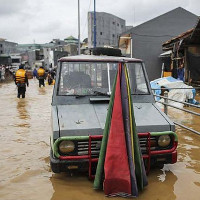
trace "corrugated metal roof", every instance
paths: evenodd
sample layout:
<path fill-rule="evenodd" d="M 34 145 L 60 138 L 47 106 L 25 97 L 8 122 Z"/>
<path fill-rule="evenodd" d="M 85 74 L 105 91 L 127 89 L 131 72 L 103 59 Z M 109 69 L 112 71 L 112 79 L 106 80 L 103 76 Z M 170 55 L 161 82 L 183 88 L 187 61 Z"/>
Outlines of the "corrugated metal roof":
<path fill-rule="evenodd" d="M 170 51 L 167 51 L 159 55 L 161 56 L 158 57 L 169 57 L 171 55 L 172 51 L 173 50 L 168 50 Z"/>
<path fill-rule="evenodd" d="M 161 46 L 165 46 L 171 44 L 169 43 L 173 43 L 182 39 L 189 37 L 192 33 L 194 29 L 195 28 L 191 29 L 181 34 L 176 37 L 173 38 L 169 40 L 162 44 L 164 45 Z"/>
<path fill-rule="evenodd" d="M 178 41 L 186 38 L 188 39 L 187 43 L 194 43 L 198 44 L 196 43 L 200 44 L 200 18 L 199 18 L 195 27 L 191 29 L 190 29 L 187 31 L 169 40 L 164 43 L 163 44 L 162 46 L 164 47 L 174 43 Z"/>
<path fill-rule="evenodd" d="M 7 39 L 1 38 L 0 37 L 0 41 L 5 41 Z"/>
<path fill-rule="evenodd" d="M 199 19 L 194 29 L 194 30 L 191 35 L 190 39 L 190 43 L 193 43 L 200 44 L 200 17 Z"/>

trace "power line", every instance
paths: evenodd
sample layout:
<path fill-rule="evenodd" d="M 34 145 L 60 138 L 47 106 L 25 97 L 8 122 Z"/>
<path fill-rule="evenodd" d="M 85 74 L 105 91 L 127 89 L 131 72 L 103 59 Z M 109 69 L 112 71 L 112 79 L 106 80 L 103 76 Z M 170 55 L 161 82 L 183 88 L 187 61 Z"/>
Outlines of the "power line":
<path fill-rule="evenodd" d="M 130 32 L 130 33 L 138 36 L 151 37 L 174 37 L 176 36 L 168 35 L 150 35 L 142 34 L 138 34 L 134 32 Z"/>

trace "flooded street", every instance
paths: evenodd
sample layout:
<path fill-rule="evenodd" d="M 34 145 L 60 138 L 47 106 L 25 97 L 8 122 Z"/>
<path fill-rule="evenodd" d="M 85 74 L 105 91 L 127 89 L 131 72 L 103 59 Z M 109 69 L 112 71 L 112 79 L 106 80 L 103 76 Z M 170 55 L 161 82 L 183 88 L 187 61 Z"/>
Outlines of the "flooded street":
<path fill-rule="evenodd" d="M 51 172 L 49 162 L 49 150 L 50 152 L 49 141 L 51 130 L 50 118 L 51 112 L 51 101 L 53 86 L 47 86 L 39 89 L 37 80 L 30 80 L 30 85 L 27 90 L 25 99 L 17 99 L 17 90 L 14 82 L 6 84 L 0 83 L 0 144 L 1 148 L 0 155 L 1 158 L 0 163 L 0 200 L 47 200 L 94 200 L 107 199 L 102 191 L 97 192 L 93 190 L 93 183 L 89 181 L 86 175 L 76 176 L 69 176 L 67 173 L 55 174 Z M 152 169 L 148 177 L 149 184 L 145 190 L 141 193 L 137 199 L 146 200 L 200 200 L 200 136 L 185 130 L 177 126 L 176 133 L 177 131 L 179 139 L 178 152 L 178 162 L 173 165 L 165 165 L 163 169 Z M 199 117 L 173 109 L 169 109 L 169 114 L 174 120 L 196 130 L 200 131 L 200 117 Z M 200 113 L 200 109 L 190 109 Z M 121 198 L 113 198 L 116 199 L 123 199 Z"/>

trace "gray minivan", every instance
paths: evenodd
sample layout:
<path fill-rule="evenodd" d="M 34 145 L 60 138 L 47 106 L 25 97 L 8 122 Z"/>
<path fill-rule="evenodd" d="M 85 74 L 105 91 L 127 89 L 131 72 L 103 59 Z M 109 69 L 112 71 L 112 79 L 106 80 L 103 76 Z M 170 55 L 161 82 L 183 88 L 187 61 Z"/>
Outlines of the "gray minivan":
<path fill-rule="evenodd" d="M 176 150 L 178 142 L 177 136 L 175 132 L 175 126 L 171 120 L 162 112 L 156 104 L 151 90 L 145 67 L 142 60 L 132 58 L 104 56 L 81 55 L 79 56 L 64 57 L 60 59 L 52 98 L 52 124 L 51 147 L 50 160 L 52 171 L 56 173 L 63 172 L 76 169 L 81 171 L 89 170 L 90 177 L 92 177 L 92 170 L 98 161 L 98 158 L 101 145 L 101 141 L 105 123 L 111 90 L 119 63 L 126 64 L 128 72 L 136 124 L 140 145 L 144 161 L 147 171 L 149 171 L 151 165 L 169 163 L 175 163 L 177 160 L 177 152 Z"/>

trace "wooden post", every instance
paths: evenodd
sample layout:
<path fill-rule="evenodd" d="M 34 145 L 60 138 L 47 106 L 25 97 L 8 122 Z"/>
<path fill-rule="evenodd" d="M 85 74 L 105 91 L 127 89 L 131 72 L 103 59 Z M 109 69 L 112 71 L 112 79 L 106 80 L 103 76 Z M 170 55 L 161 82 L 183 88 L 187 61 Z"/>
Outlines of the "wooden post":
<path fill-rule="evenodd" d="M 189 75 L 188 72 L 189 72 L 187 62 L 187 47 L 185 47 L 184 50 L 184 66 L 185 70 L 184 75 L 184 79 L 185 83 L 187 80 L 189 84 L 188 75 Z"/>
<path fill-rule="evenodd" d="M 164 104 L 165 102 L 164 107 L 164 112 L 167 116 L 168 110 L 168 104 L 167 106 L 168 102 L 168 93 L 166 90 L 164 93 L 164 98 L 165 96 L 164 100 Z"/>

